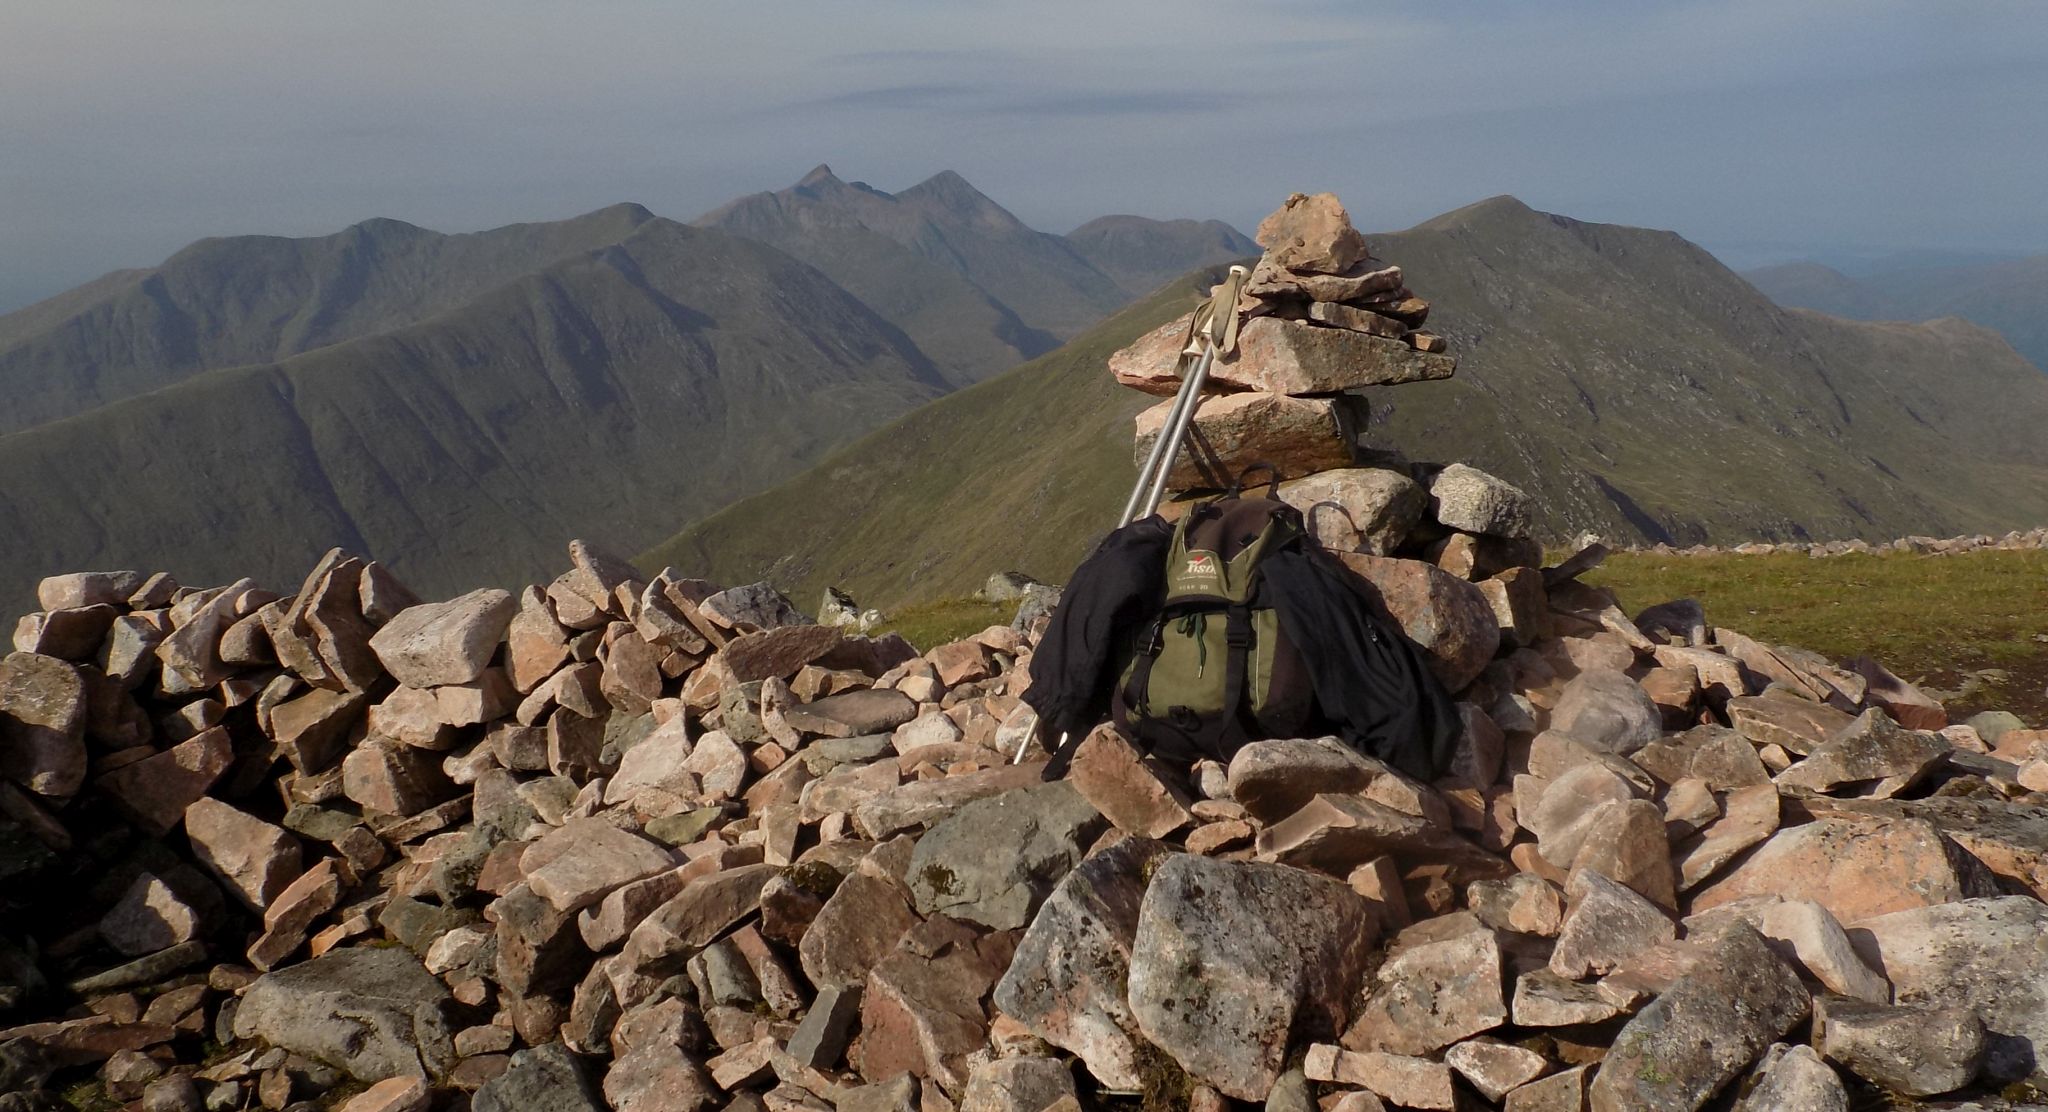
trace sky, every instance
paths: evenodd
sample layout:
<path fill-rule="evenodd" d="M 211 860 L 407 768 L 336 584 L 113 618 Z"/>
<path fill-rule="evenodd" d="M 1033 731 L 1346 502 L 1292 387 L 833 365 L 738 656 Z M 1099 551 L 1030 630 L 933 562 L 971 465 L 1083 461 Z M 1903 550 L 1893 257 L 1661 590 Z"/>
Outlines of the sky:
<path fill-rule="evenodd" d="M 528 2 L 524 0 L 174 1 L 0 0 L 0 312 L 27 304 L 116 268 L 152 265 L 198 237 L 251 233 L 316 236 L 377 216 L 453 232 L 569 216 L 628 199 L 685 220 L 744 193 L 783 188 L 823 161 L 844 177 L 893 191 L 952 168 L 1035 227 L 1062 232 L 1104 213 L 1224 218 L 1247 231 L 1291 191 L 1337 191 L 1362 227 L 1391 230 L 1498 193 L 1577 218 L 1676 229 L 1739 267 L 1806 256 L 1844 264 L 1911 252 L 2048 253 L 2048 4 L 2037 0 L 1645 0 L 1389 3 L 1372 0 L 746 0 Z"/>

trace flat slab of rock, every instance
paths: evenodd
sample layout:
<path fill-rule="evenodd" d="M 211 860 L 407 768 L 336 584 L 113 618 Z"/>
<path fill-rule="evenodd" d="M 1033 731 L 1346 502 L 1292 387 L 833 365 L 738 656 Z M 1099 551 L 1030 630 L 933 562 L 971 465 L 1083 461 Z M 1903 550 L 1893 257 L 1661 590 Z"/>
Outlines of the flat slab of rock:
<path fill-rule="evenodd" d="M 259 977 L 248 989 L 235 1013 L 234 1028 L 237 1038 L 255 1038 L 334 1066 L 365 1082 L 411 1076 L 441 1077 L 453 1065 L 453 1034 L 446 1011 L 451 999 L 447 986 L 428 972 L 410 952 L 397 948 L 356 947 L 339 950 Z"/>
<path fill-rule="evenodd" d="M 853 811 L 854 826 L 865 836 L 876 839 L 887 838 L 917 826 L 937 821 L 971 802 L 1016 789 L 1027 788 L 1042 783 L 1041 764 L 999 766 L 965 774 L 905 784 L 876 793 L 858 804 Z"/>
<path fill-rule="evenodd" d="M 226 728 L 217 726 L 194 736 L 158 754 L 121 767 L 100 777 L 95 783 L 138 828 L 155 837 L 163 837 L 180 824 L 188 807 L 205 795 L 234 762 L 233 747 Z"/>
<path fill-rule="evenodd" d="M 1262 315 L 1241 324 L 1236 351 L 1216 358 L 1208 379 L 1214 388 L 1292 395 L 1324 395 L 1365 387 L 1453 378 L 1457 364 L 1454 357 L 1417 351 L 1401 340 Z M 1171 398 L 1179 389 L 1180 379 L 1175 372 L 1191 319 L 1185 316 L 1152 331 L 1110 357 L 1109 368 L 1120 384 L 1150 394 Z"/>
<path fill-rule="evenodd" d="M 2048 809 L 2019 800 L 1935 796 L 1917 800 L 1830 800 L 1813 804 L 1816 811 L 1824 807 L 1832 813 L 1907 818 L 1928 822 L 2002 880 L 2033 892 L 2037 897 L 2048 901 Z"/>
<path fill-rule="evenodd" d="M 1982 868 L 1931 824 L 1921 820 L 1824 817 L 1813 822 L 1780 830 L 1732 871 L 1697 892 L 1692 905 L 1696 913 L 1751 896 L 1770 895 L 1812 899 L 1823 905 L 1846 927 L 1873 916 L 1988 894 Z"/>
<path fill-rule="evenodd" d="M 1386 765 L 1357 752 L 1337 738 L 1295 739 L 1250 742 L 1233 755 L 1227 771 L 1230 797 L 1263 823 L 1273 823 L 1285 818 L 1321 794 L 1354 794 L 1363 792 L 1375 779 L 1392 771 Z"/>
<path fill-rule="evenodd" d="M 1968 1007 L 1931 1008 L 1826 998 L 1816 1007 L 1815 1042 L 1822 1056 L 1890 1092 L 1919 1098 L 1959 1090 L 1974 1081 L 1987 1049 L 1987 1033 L 1983 1024 Z"/>
<path fill-rule="evenodd" d="M 299 842 L 287 831 L 211 798 L 199 798 L 184 811 L 184 827 L 199 862 L 226 884 L 227 890 L 260 915 L 302 872 L 302 853 Z"/>
<path fill-rule="evenodd" d="M 1352 869 L 1382 855 L 1392 854 L 1410 863 L 1433 863 L 1448 866 L 1452 876 L 1461 882 L 1502 877 L 1513 871 L 1511 865 L 1436 823 L 1358 795 L 1320 795 L 1286 819 L 1258 833 L 1256 845 L 1259 858 L 1338 875 L 1347 875 Z"/>
<path fill-rule="evenodd" d="M 2001 1081 L 2030 1079 L 2037 1085 L 2048 1081 L 2048 906 L 2030 897 L 2012 896 L 1965 900 L 1886 914 L 1850 925 L 1849 933 L 1860 954 L 1894 985 L 1896 1003 L 1936 1007 L 1966 1007 L 1976 1013 L 1989 1031 L 1985 1076 Z"/>
<path fill-rule="evenodd" d="M 1076 864 L 1107 822 L 1071 783 L 1059 781 L 1013 790 L 967 804 L 931 828 L 916 844 L 906 876 L 915 907 L 924 915 L 942 914 L 997 930 L 1018 929 L 1028 924 L 1043 898 Z"/>
<path fill-rule="evenodd" d="M 1506 1023 L 1508 1012 L 1503 993 L 1502 953 L 1492 930 L 1472 930 L 1450 939 L 1407 947 L 1381 966 L 1374 976 L 1360 1013 L 1343 1037 L 1346 1048 L 1422 1057 Z"/>
<path fill-rule="evenodd" d="M 574 819 L 543 837 L 526 851 L 521 863 L 531 889 L 562 913 L 571 913 L 598 903 L 615 888 L 671 870 L 677 862 L 670 852 L 650 840 L 597 817 Z"/>
<path fill-rule="evenodd" d="M 1776 777 L 1777 786 L 1788 795 L 1818 795 L 1866 782 L 1896 780 L 1900 788 L 1917 781 L 1943 760 L 1953 746 L 1937 733 L 1901 729 L 1884 711 L 1871 710 Z"/>
<path fill-rule="evenodd" d="M 1135 1090 L 1141 1087 L 1138 1023 L 1126 999 L 1126 983 L 1150 866 L 1171 851 L 1162 842 L 1130 837 L 1086 859 L 1053 890 L 1022 937 L 1008 972 L 994 989 L 995 1007 L 1045 1040 L 1076 1055 L 1100 1083 L 1112 1089 Z"/>
<path fill-rule="evenodd" d="M 893 950 L 898 942 L 919 920 L 902 885 L 893 878 L 856 870 L 839 883 L 810 924 L 799 943 L 799 956 L 805 976 L 819 988 L 863 985 L 872 967 Z"/>
<path fill-rule="evenodd" d="M 371 637 L 369 645 L 386 669 L 404 685 L 419 688 L 471 682 L 484 672 L 519 605 L 508 591 L 487 587 L 445 602 L 420 604 L 401 611 Z"/>
<path fill-rule="evenodd" d="M 1619 1033 L 1594 1078 L 1589 1096 L 1592 1112 L 1694 1112 L 1754 1062 L 1770 1046 L 1810 1015 L 1810 997 L 1796 974 L 1746 925 L 1733 925 L 1722 934 L 1711 953 L 1638 1014 Z"/>
<path fill-rule="evenodd" d="M 784 709 L 782 713 L 785 721 L 792 727 L 806 734 L 835 738 L 845 738 L 888 733 L 917 717 L 918 704 L 900 691 L 880 689 L 860 689 Z"/>
<path fill-rule="evenodd" d="M 1795 754 L 1807 754 L 1855 722 L 1854 717 L 1825 704 L 1778 692 L 1762 695 L 1731 698 L 1726 707 L 1731 725 L 1758 746 L 1776 744 Z"/>
<path fill-rule="evenodd" d="M 1129 980 L 1129 1002 L 1143 1035 L 1193 1075 L 1238 1100 L 1263 1100 L 1282 1072 L 1290 1040 L 1332 1035 L 1343 1021 L 1371 952 L 1375 921 L 1368 903 L 1339 882 L 1282 866 L 1175 855 L 1158 865 L 1141 906 Z"/>
<path fill-rule="evenodd" d="M 1269 462 L 1284 476 L 1301 476 L 1353 465 L 1352 433 L 1345 413 L 1333 399 L 1292 397 L 1263 391 L 1206 396 L 1197 407 L 1185 448 L 1177 457 L 1166 483 L 1171 490 L 1225 489 L 1253 462 Z M 1134 459 L 1142 466 L 1174 403 L 1168 400 L 1136 416 Z"/>
<path fill-rule="evenodd" d="M 1112 727 L 1099 727 L 1077 748 L 1067 779 L 1116 829 L 1143 838 L 1163 838 L 1193 821 L 1186 792 L 1180 787 L 1180 775 L 1144 757 Z"/>

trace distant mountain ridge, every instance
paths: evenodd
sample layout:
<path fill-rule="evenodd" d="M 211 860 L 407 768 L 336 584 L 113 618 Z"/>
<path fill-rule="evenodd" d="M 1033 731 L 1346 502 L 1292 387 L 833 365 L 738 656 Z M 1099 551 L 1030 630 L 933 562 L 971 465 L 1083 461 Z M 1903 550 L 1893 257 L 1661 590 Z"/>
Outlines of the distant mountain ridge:
<path fill-rule="evenodd" d="M 1143 296 L 1199 266 L 1259 255 L 1260 249 L 1254 241 L 1223 221 L 1158 220 L 1128 215 L 1112 215 L 1094 219 L 1068 233 L 1066 238 L 1085 258 L 1135 296 Z"/>
<path fill-rule="evenodd" d="M 323 549 L 337 543 L 383 559 L 429 590 L 517 580 L 546 565 L 573 534 L 628 551 L 657 539 L 680 516 L 697 516 L 800 470 L 827 450 L 941 394 L 1059 342 L 952 270 L 859 222 L 939 244 L 963 266 L 1004 273 L 1003 258 L 1035 258 L 1068 276 L 1067 309 L 1105 314 L 1130 297 L 1060 238 L 1032 231 L 955 175 L 941 175 L 896 196 L 812 176 L 802 214 L 820 232 L 811 246 L 878 299 L 881 309 L 767 240 L 784 231 L 769 220 L 761 239 L 668 221 L 637 205 L 617 205 L 568 220 L 452 236 L 381 218 L 314 238 L 230 237 L 199 241 L 156 267 L 118 272 L 0 319 L 0 529 L 12 539 L 0 556 L 0 590 L 19 600 L 51 566 L 157 566 L 199 579 L 255 569 L 285 586 Z"/>
<path fill-rule="evenodd" d="M 1057 236 L 1033 230 L 950 170 L 895 194 L 840 179 L 822 164 L 788 189 L 742 197 L 697 219 L 696 223 L 769 243 L 817 267 L 915 336 L 956 382 L 972 382 L 1051 349 L 1135 296 L 1090 264 L 1073 245 Z"/>
<path fill-rule="evenodd" d="M 317 348 L 406 326 L 435 315 L 529 272 L 621 240 L 654 216 L 639 205 L 621 204 L 561 222 L 513 225 L 483 232 L 446 235 L 387 218 L 365 221 L 330 236 L 303 239 L 252 235 L 200 240 L 151 269 L 119 272 L 64 295 L 0 318 L 0 394 L 11 402 L 0 411 L 0 435 L 153 390 L 201 371 L 280 360 Z"/>
<path fill-rule="evenodd" d="M 1540 528 L 1554 539 L 1589 529 L 1622 540 L 1800 539 L 2003 531 L 2048 519 L 2048 383 L 1992 331 L 1954 319 L 1925 324 L 1859 323 L 1776 306 L 1706 252 L 1671 232 L 1580 222 L 1499 197 L 1444 214 L 1404 232 L 1368 236 L 1376 255 L 1402 266 L 1461 362 L 1454 380 L 1409 385 L 1382 399 L 1367 442 L 1421 460 L 1465 460 L 1525 487 L 1546 513 Z M 875 606 L 965 593 L 1000 568 L 1061 581 L 1112 521 L 1132 482 L 1131 417 L 1156 401 L 1116 387 L 1102 365 L 1110 352 L 1191 307 L 1214 273 L 1203 273 L 1130 308 L 1059 351 L 911 413 L 831 455 L 808 472 L 688 526 L 645 556 L 717 578 L 765 571 L 801 598 L 832 584 Z"/>
<path fill-rule="evenodd" d="M 1925 321 L 1952 316 L 1993 328 L 2042 371 L 2048 372 L 2048 256 L 1918 268 L 1896 267 L 1855 278 L 1816 262 L 1795 262 L 1745 271 L 1742 276 L 1780 305 L 1814 310 L 1859 320 Z"/>

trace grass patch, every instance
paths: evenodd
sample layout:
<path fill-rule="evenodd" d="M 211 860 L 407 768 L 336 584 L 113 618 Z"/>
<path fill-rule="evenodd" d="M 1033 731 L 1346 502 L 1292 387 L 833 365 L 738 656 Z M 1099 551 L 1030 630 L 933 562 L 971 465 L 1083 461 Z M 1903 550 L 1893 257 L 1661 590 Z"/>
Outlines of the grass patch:
<path fill-rule="evenodd" d="M 2048 552 L 1982 551 L 1943 557 L 1897 553 L 1816 558 L 1792 554 L 1683 556 L 1619 552 L 1585 579 L 1616 591 L 1629 613 L 1673 598 L 1692 597 L 1703 603 L 1710 622 L 1769 642 L 1808 648 L 1838 660 L 1866 654 L 1945 700 L 1956 717 L 1987 709 L 2008 709 L 2033 724 L 2048 721 Z"/>
<path fill-rule="evenodd" d="M 994 603 L 965 597 L 909 605 L 887 615 L 886 620 L 873 633 L 877 636 L 890 632 L 897 632 L 921 651 L 928 651 L 935 646 L 959 640 L 980 632 L 992 625 L 1008 625 L 1015 619 L 1019 603 Z"/>

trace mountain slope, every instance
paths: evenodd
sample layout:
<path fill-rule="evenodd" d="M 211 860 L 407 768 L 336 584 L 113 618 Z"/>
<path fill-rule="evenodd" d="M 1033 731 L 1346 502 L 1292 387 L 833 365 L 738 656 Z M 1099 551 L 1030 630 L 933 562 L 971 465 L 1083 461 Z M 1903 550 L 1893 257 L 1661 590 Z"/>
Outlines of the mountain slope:
<path fill-rule="evenodd" d="M 1371 241 L 1379 255 L 1403 265 L 1462 361 L 1457 379 L 1374 392 L 1384 410 L 1367 439 L 1420 460 L 1467 460 L 1526 487 L 1544 508 L 1543 529 L 1555 538 L 1588 528 L 1614 537 L 1680 541 L 1953 533 L 2048 521 L 2048 383 L 1990 331 L 1963 323 L 1865 324 L 1777 308 L 1705 252 L 1672 233 L 1571 221 L 1499 197 Z M 900 419 L 789 482 L 692 525 L 648 555 L 692 573 L 733 576 L 764 568 L 804 595 L 832 583 L 880 605 L 963 592 L 1004 567 L 1059 579 L 1112 521 L 1133 480 L 1129 417 L 1150 401 L 1113 386 L 1101 364 L 1109 351 L 1187 307 L 1199 282 L 1129 309 L 1065 349 Z"/>
<path fill-rule="evenodd" d="M 1858 280 L 1816 263 L 1793 263 L 1744 272 L 1744 277 L 1779 305 L 1809 309 L 1862 320 L 1926 321 L 1952 315 L 1998 331 L 2016 350 L 2048 372 L 2048 255 L 2024 259 L 1910 270 L 1887 270 Z"/>
<path fill-rule="evenodd" d="M 850 437 L 943 392 L 937 371 L 901 333 L 817 272 L 765 246 L 714 231 L 649 219 L 620 241 L 513 280 L 419 324 L 266 364 L 204 372 L 168 388 L 0 438 L 0 536 L 0 590 L 19 603 L 38 576 L 62 567 L 165 568 L 194 583 L 252 574 L 286 587 L 326 548 L 337 543 L 386 561 L 419 588 L 436 594 L 486 582 L 511 583 L 549 568 L 571 535 L 630 552 L 656 538 L 660 521 L 703 513 L 796 471 Z"/>
<path fill-rule="evenodd" d="M 766 242 L 820 269 L 908 333 L 958 383 L 975 381 L 1050 349 L 1120 306 L 1130 296 L 1059 237 L 1031 229 L 950 171 L 893 195 L 859 183 L 846 183 L 822 165 L 789 189 L 741 198 L 699 218 L 695 223 Z"/>
<path fill-rule="evenodd" d="M 0 435 L 163 387 L 200 371 L 279 360 L 328 345 L 401 327 L 446 311 L 523 274 L 621 240 L 654 217 L 638 205 L 618 205 L 570 220 L 513 226 L 463 235 L 446 235 L 392 220 L 370 220 L 329 236 L 303 239 L 247 236 L 201 240 L 149 270 L 124 271 L 0 318 L 0 394 L 11 402 L 0 414 Z"/>
<path fill-rule="evenodd" d="M 1100 216 L 1068 233 L 1066 238 L 1085 259 L 1138 298 L 1193 270 L 1260 254 L 1258 245 L 1223 221 L 1159 220 L 1127 215 Z"/>

